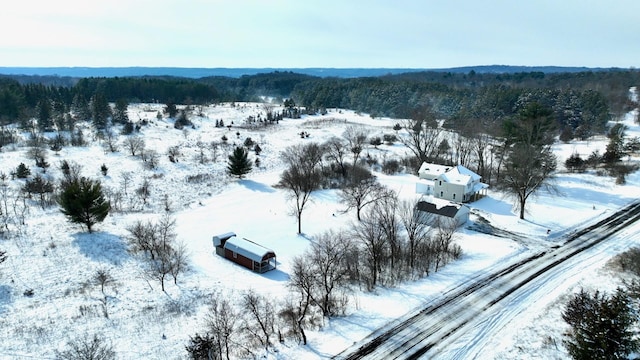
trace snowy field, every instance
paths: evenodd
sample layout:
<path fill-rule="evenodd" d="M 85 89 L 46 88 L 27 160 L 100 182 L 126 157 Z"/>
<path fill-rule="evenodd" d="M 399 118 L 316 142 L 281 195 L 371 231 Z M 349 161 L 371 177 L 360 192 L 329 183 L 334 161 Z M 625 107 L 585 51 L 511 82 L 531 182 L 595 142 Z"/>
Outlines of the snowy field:
<path fill-rule="evenodd" d="M 121 189 L 126 177 L 130 188 L 122 203 L 123 212 L 111 213 L 92 235 L 67 221 L 56 206 L 48 208 L 30 207 L 25 224 L 14 238 L 0 241 L 0 247 L 9 257 L 0 267 L 0 359 L 50 359 L 72 339 L 101 333 L 115 348 L 119 359 L 184 359 L 189 336 L 203 332 L 208 297 L 219 291 L 232 298 L 249 289 L 279 299 L 284 298 L 291 259 L 305 251 L 315 236 L 329 229 L 345 228 L 355 221 L 355 213 L 343 213 L 335 190 L 317 191 L 302 216 L 303 235 L 297 235 L 296 218 L 288 215 L 290 204 L 284 191 L 275 187 L 283 168 L 279 155 L 287 146 L 302 142 L 323 142 L 332 136 L 340 136 L 347 125 L 359 124 L 371 127 L 371 136 L 395 133 L 392 128 L 398 120 L 372 117 L 346 110 L 331 110 L 325 115 L 282 120 L 278 125 L 258 129 L 241 126 L 247 117 L 265 113 L 262 104 L 224 104 L 202 108 L 204 117 L 191 116 L 195 128 L 175 130 L 171 120 L 155 118 L 162 105 L 136 104 L 128 108 L 131 120 L 148 119 L 149 125 L 141 128 L 147 149 L 155 149 L 159 155 L 159 168 L 149 171 L 138 157 L 132 156 L 123 148 L 114 153 L 106 151 L 98 139 L 88 147 L 66 147 L 57 154 L 49 151 L 47 176 L 61 178 L 59 164 L 62 158 L 82 165 L 82 175 L 101 180 L 106 189 Z M 511 199 L 491 189 L 486 198 L 470 204 L 474 211 L 468 224 L 456 236 L 464 257 L 424 279 L 392 288 L 378 288 L 372 293 L 357 292 L 350 302 L 346 317 L 325 320 L 324 327 L 309 331 L 307 347 L 288 340 L 263 357 L 267 359 L 328 359 L 382 325 L 435 298 L 469 278 L 534 251 L 560 242 L 575 228 L 592 222 L 640 197 L 640 174 L 630 174 L 625 185 L 616 185 L 614 178 L 563 172 L 563 162 L 575 150 L 585 157 L 595 150 L 604 151 L 607 139 L 603 138 L 555 145 L 559 167 L 555 183 L 558 193 L 542 192 L 528 202 L 526 220 L 519 220 Z M 521 304 L 513 320 L 500 325 L 486 338 L 478 359 L 512 359 L 567 358 L 560 340 L 564 325 L 560 317 L 565 299 L 581 287 L 611 290 L 618 282 L 604 265 L 613 255 L 640 243 L 640 238 L 632 232 L 617 235 L 616 245 L 594 250 L 589 262 L 568 269 L 569 276 L 532 303 Z M 190 271 L 179 278 L 176 286 L 169 280 L 163 293 L 157 281 L 149 280 L 138 257 L 127 252 L 126 227 L 139 219 L 158 220 L 168 207 L 176 220 L 178 237 L 187 247 L 191 264 Z M 214 254 L 211 236 L 231 231 L 274 250 L 277 255 L 277 270 L 258 275 Z M 230 144 L 241 144 L 249 136 L 261 146 L 260 163 L 243 181 L 231 178 L 224 172 L 231 147 L 212 152 L 205 145 L 226 135 Z M 380 182 L 398 191 L 402 199 L 415 199 L 415 176 L 410 173 L 392 176 L 376 173 Z M 0 170 L 8 174 L 22 161 L 36 171 L 25 147 L 5 147 L 0 154 Z M 521 235 L 518 240 L 487 235 L 467 229 L 481 216 L 493 225 Z M 108 299 L 108 319 L 101 311 L 101 290 L 90 281 L 97 269 L 107 269 L 116 281 L 105 288 Z M 409 154 L 407 149 L 397 144 L 367 148 L 362 155 L 380 159 Z M 145 205 L 132 191 L 146 180 L 150 185 L 150 197 Z M 640 129 L 630 113 L 624 120 L 628 137 L 640 136 Z M 169 147 L 176 145 L 182 150 L 178 162 L 170 162 L 166 154 Z M 213 126 L 220 118 L 232 128 Z M 110 169 L 105 177 L 99 169 L 103 163 Z M 298 134 L 304 130 L 311 135 L 303 139 Z M 20 186 L 19 180 L 12 180 L 11 187 Z M 208 161 L 201 162 L 203 147 Z M 33 296 L 24 296 L 26 290 L 33 290 Z"/>

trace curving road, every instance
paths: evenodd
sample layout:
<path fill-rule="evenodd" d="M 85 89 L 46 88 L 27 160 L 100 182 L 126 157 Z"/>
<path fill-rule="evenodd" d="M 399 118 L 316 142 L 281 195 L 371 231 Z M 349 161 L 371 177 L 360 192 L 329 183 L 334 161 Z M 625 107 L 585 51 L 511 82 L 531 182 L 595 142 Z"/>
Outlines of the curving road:
<path fill-rule="evenodd" d="M 640 219 L 640 202 L 634 202 L 604 219 L 573 233 L 564 244 L 537 253 L 492 273 L 481 276 L 450 291 L 424 308 L 387 325 L 332 358 L 337 360 L 358 359 L 412 359 L 429 358 L 466 359 L 480 356 L 484 337 L 493 330 L 516 316 L 518 310 L 508 308 L 510 304 L 534 293 L 544 286 L 549 286 L 562 280 L 565 272 L 569 269 L 579 270 L 580 261 L 587 261 L 589 254 L 588 250 L 606 241 L 614 235 Z"/>

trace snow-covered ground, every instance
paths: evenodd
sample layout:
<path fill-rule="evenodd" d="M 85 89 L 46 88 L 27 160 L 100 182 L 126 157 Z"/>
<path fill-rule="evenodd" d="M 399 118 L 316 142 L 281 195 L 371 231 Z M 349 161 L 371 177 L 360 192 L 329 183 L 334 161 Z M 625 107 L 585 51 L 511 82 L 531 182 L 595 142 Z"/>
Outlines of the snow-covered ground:
<path fill-rule="evenodd" d="M 171 120 L 155 118 L 162 105 L 142 104 L 129 106 L 132 120 L 148 119 L 149 125 L 141 129 L 147 147 L 160 153 L 158 169 L 148 170 L 140 159 L 131 155 L 123 148 L 113 154 L 97 143 L 86 147 L 65 147 L 58 155 L 50 151 L 48 176 L 60 177 L 59 163 L 63 158 L 82 165 L 82 174 L 101 180 L 104 187 L 112 191 L 123 190 L 124 179 L 130 179 L 121 206 L 124 211 L 112 213 L 90 234 L 69 223 L 55 206 L 44 210 L 31 206 L 19 234 L 0 243 L 9 257 L 0 267 L 0 359 L 53 358 L 55 349 L 63 349 L 69 339 L 100 333 L 112 343 L 121 359 L 186 359 L 184 347 L 190 336 L 203 331 L 208 298 L 217 291 L 236 299 L 244 290 L 253 290 L 277 298 L 284 298 L 291 259 L 305 251 L 313 237 L 327 230 L 348 227 L 355 219 L 354 213 L 342 213 L 335 190 L 314 192 L 313 201 L 303 213 L 302 226 L 304 236 L 297 235 L 296 219 L 289 215 L 290 204 L 284 191 L 274 187 L 283 169 L 278 155 L 289 145 L 311 141 L 322 142 L 332 136 L 340 136 L 347 125 L 359 124 L 372 127 L 372 135 L 391 134 L 395 119 L 373 118 L 346 110 L 330 110 L 327 115 L 284 120 L 271 127 L 245 128 L 245 118 L 265 113 L 263 104 L 225 104 L 203 108 L 204 117 L 192 117 L 196 128 L 174 129 Z M 265 356 L 269 359 L 328 359 L 384 324 L 433 299 L 450 288 L 493 267 L 526 255 L 529 251 L 561 242 L 564 235 L 621 207 L 640 196 L 640 174 L 630 174 L 625 185 L 616 185 L 613 178 L 559 171 L 556 178 L 556 193 L 542 192 L 528 202 L 526 220 L 519 220 L 511 200 L 490 188 L 487 197 L 471 204 L 473 211 L 470 224 L 481 216 L 497 227 L 522 235 L 516 240 L 482 234 L 463 227 L 456 237 L 464 252 L 463 257 L 426 278 L 392 288 L 377 288 L 374 292 L 354 294 L 345 317 L 326 320 L 322 328 L 309 331 L 307 347 L 288 340 Z M 511 321 L 496 327 L 477 356 L 482 359 L 567 358 L 560 342 L 564 324 L 559 316 L 565 299 L 581 286 L 609 290 L 618 283 L 603 265 L 613 255 L 640 242 L 633 232 L 616 235 L 617 245 L 594 251 L 589 263 L 576 265 L 568 278 L 554 283 L 553 290 L 531 303 Z M 157 281 L 148 279 L 138 258 L 126 250 L 127 227 L 139 219 L 159 219 L 167 206 L 176 220 L 178 237 L 189 250 L 191 269 L 174 284 L 168 280 L 164 294 Z M 277 269 L 263 274 L 253 273 L 214 254 L 211 236 L 231 231 L 274 250 L 278 261 Z M 209 144 L 225 135 L 231 145 L 250 137 L 262 147 L 261 165 L 241 181 L 228 177 L 224 171 L 231 146 L 213 151 Z M 596 149 L 604 153 L 606 138 L 555 145 L 560 165 L 575 150 L 585 157 Z M 416 176 L 408 174 L 390 176 L 377 173 L 380 182 L 398 191 L 401 197 L 414 200 Z M 25 147 L 7 147 L 0 154 L 0 171 L 9 173 L 22 161 L 36 171 Z M 116 281 L 104 289 L 108 297 L 108 319 L 102 315 L 100 288 L 90 282 L 97 269 L 107 269 Z M 378 158 L 409 154 L 405 147 L 397 144 L 366 149 L 363 155 Z M 145 179 L 150 183 L 151 197 L 145 206 L 134 191 Z M 624 120 L 629 138 L 640 133 L 630 113 Z M 176 162 L 170 162 L 166 154 L 168 147 L 178 144 L 181 154 Z M 232 128 L 213 126 L 219 118 Z M 103 163 L 110 169 L 105 177 L 99 170 Z M 301 130 L 311 134 L 307 139 L 300 136 Z M 32 288 L 33 296 L 23 295 Z"/>

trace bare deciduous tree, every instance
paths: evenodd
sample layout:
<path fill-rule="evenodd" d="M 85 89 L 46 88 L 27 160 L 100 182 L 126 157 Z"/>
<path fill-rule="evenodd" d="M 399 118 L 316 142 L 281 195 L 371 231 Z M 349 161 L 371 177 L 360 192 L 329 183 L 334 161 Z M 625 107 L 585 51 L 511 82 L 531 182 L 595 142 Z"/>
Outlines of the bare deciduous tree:
<path fill-rule="evenodd" d="M 489 163 L 489 158 L 490 158 L 493 145 L 492 144 L 492 138 L 488 134 L 484 133 L 475 132 L 471 142 L 472 146 L 472 150 L 475 156 L 476 164 L 476 172 L 484 179 L 489 182 L 491 178 Z"/>
<path fill-rule="evenodd" d="M 156 150 L 151 149 L 141 153 L 141 158 L 144 163 L 145 167 L 150 170 L 154 170 L 158 168 L 160 157 Z"/>
<path fill-rule="evenodd" d="M 367 288 L 372 290 L 378 283 L 379 279 L 379 275 L 382 270 L 384 262 L 388 255 L 388 242 L 386 241 L 384 229 L 382 228 L 374 211 L 371 210 L 364 213 L 360 221 L 354 226 L 352 235 L 362 247 L 362 258 L 363 266 L 368 269 Z"/>
<path fill-rule="evenodd" d="M 38 144 L 31 147 L 28 152 L 28 156 L 32 158 L 35 162 L 35 166 L 42 168 L 44 172 L 49 167 L 49 163 L 46 161 L 47 155 L 46 149 L 43 144 Z"/>
<path fill-rule="evenodd" d="M 452 136 L 452 149 L 455 155 L 455 163 L 466 167 L 470 167 L 471 158 L 472 150 L 472 140 L 464 134 L 459 133 Z"/>
<path fill-rule="evenodd" d="M 272 345 L 271 341 L 271 337 L 274 333 L 275 329 L 275 307 L 274 303 L 263 295 L 257 293 L 252 290 L 248 290 L 242 294 L 242 307 L 246 312 L 245 323 L 242 329 L 246 332 L 253 338 L 257 340 L 266 350 Z"/>
<path fill-rule="evenodd" d="M 206 318 L 208 332 L 213 338 L 216 345 L 214 348 L 218 350 L 217 358 L 222 359 L 231 360 L 232 352 L 233 339 L 238 331 L 238 323 L 239 315 L 229 300 L 217 292 L 212 298 Z"/>
<path fill-rule="evenodd" d="M 344 178 L 347 176 L 348 168 L 346 162 L 346 158 L 348 151 L 347 144 L 345 140 L 337 137 L 333 137 L 326 141 L 324 145 L 326 149 L 327 154 L 326 156 L 328 160 L 336 164 L 340 171 L 341 176 Z"/>
<path fill-rule="evenodd" d="M 111 188 L 106 186 L 103 191 L 105 196 L 110 203 L 112 212 L 119 212 L 123 210 L 123 201 L 124 197 L 122 192 L 117 189 Z"/>
<path fill-rule="evenodd" d="M 505 163 L 503 186 L 505 191 L 516 198 L 519 207 L 520 219 L 524 219 L 526 202 L 531 195 L 542 188 L 552 189 L 549 183 L 556 168 L 556 158 L 551 149 L 553 138 L 555 122 L 552 117 L 552 111 L 539 103 L 530 102 L 520 111 L 519 116 L 510 126 L 505 126 L 505 135 L 511 144 L 507 149 L 507 159 Z"/>
<path fill-rule="evenodd" d="M 311 307 L 316 284 L 311 266 L 306 261 L 304 257 L 298 256 L 293 258 L 292 269 L 288 285 L 293 291 L 295 297 L 289 308 L 284 310 L 287 312 L 283 315 L 290 317 L 295 325 L 295 333 L 299 334 L 303 345 L 307 345 L 307 337 L 304 330 L 307 319 L 306 319 Z"/>
<path fill-rule="evenodd" d="M 120 175 L 120 183 L 123 189 L 123 192 L 126 197 L 128 194 L 128 190 L 131 184 L 132 178 L 133 177 L 131 172 L 122 172 Z"/>
<path fill-rule="evenodd" d="M 353 245 L 348 234 L 344 232 L 338 232 L 328 231 L 318 236 L 312 244 L 308 255 L 308 260 L 311 264 L 313 272 L 315 275 L 317 294 L 314 295 L 314 302 L 318 305 L 322 312 L 323 316 L 331 316 L 343 311 L 345 303 L 336 297 L 336 292 L 342 291 L 347 284 L 349 272 L 347 265 L 347 260 L 353 251 Z"/>
<path fill-rule="evenodd" d="M 543 187 L 547 186 L 556 168 L 556 159 L 549 147 L 541 147 L 524 144 L 516 144 L 512 149 L 507 160 L 503 176 L 504 187 L 507 192 L 516 198 L 519 209 L 519 218 L 524 220 L 526 203 L 530 196 Z"/>
<path fill-rule="evenodd" d="M 142 201 L 143 207 L 147 204 L 148 199 L 151 193 L 151 184 L 148 178 L 145 177 L 142 183 L 138 189 L 136 189 L 136 193 L 138 196 Z"/>
<path fill-rule="evenodd" d="M 188 256 L 187 249 L 184 243 L 180 242 L 173 244 L 172 249 L 173 250 L 170 255 L 170 262 L 171 264 L 169 272 L 173 278 L 174 284 L 177 284 L 177 279 L 179 275 L 185 272 L 189 269 L 189 260 Z"/>
<path fill-rule="evenodd" d="M 353 154 L 353 166 L 356 166 L 359 158 L 366 144 L 369 133 L 368 129 L 362 126 L 357 126 L 353 125 L 346 128 L 342 135 L 348 142 L 349 151 Z"/>
<path fill-rule="evenodd" d="M 112 360 L 116 358 L 113 346 L 105 340 L 96 334 L 95 334 L 90 338 L 80 338 L 69 341 L 65 350 L 61 351 L 56 351 L 56 358 L 63 360 Z"/>
<path fill-rule="evenodd" d="M 118 136 L 114 131 L 110 129 L 107 129 L 102 132 L 101 131 L 101 136 L 104 142 L 104 145 L 107 150 L 113 153 L 114 153 L 118 151 L 118 146 L 117 142 L 118 140 Z"/>
<path fill-rule="evenodd" d="M 440 267 L 448 263 L 451 259 L 458 258 L 461 254 L 460 247 L 454 244 L 453 245 L 454 235 L 457 229 L 456 219 L 447 219 L 438 216 L 435 225 L 436 229 L 435 236 L 431 238 L 432 244 L 433 244 L 432 248 L 435 254 L 435 272 L 439 271 Z"/>
<path fill-rule="evenodd" d="M 425 108 L 415 113 L 410 120 L 405 121 L 402 126 L 408 134 L 399 134 L 399 140 L 422 162 L 429 161 L 433 158 L 437 148 L 442 129 L 437 122 L 434 115 L 430 110 Z"/>
<path fill-rule="evenodd" d="M 213 162 L 217 161 L 220 155 L 221 149 L 220 151 L 221 144 L 215 141 L 212 141 L 210 144 L 210 157 Z"/>
<path fill-rule="evenodd" d="M 113 278 L 108 270 L 104 268 L 99 268 L 94 274 L 92 279 L 94 283 L 98 284 L 100 286 L 102 295 L 103 297 L 100 301 L 105 319 L 109 317 L 108 308 L 108 298 L 105 292 L 105 286 L 114 282 Z"/>
<path fill-rule="evenodd" d="M 135 156 L 143 152 L 144 152 L 145 146 L 145 142 L 143 138 L 138 136 L 129 136 L 124 139 L 123 144 L 124 148 L 126 148 L 132 156 Z"/>
<path fill-rule="evenodd" d="M 401 238 L 399 237 L 400 223 L 397 215 L 398 207 L 398 194 L 390 190 L 386 190 L 384 195 L 382 196 L 373 210 L 378 223 L 384 234 L 385 241 L 389 244 L 388 245 L 391 273 L 392 274 L 398 271 L 395 268 L 396 264 L 402 260 L 402 247 Z"/>
<path fill-rule="evenodd" d="M 148 253 L 151 259 L 155 259 L 156 254 L 155 250 L 157 246 L 157 235 L 155 229 L 155 225 L 149 221 L 144 222 L 139 220 L 127 228 L 130 234 L 128 238 L 129 243 L 135 253 L 140 251 Z"/>
<path fill-rule="evenodd" d="M 176 241 L 177 234 L 175 232 L 175 220 L 167 214 L 156 223 L 149 221 L 143 222 L 139 220 L 127 228 L 130 234 L 128 239 L 133 251 L 141 251 L 147 253 L 149 257 L 147 265 L 147 275 L 160 282 L 162 291 L 164 291 L 164 284 L 167 276 L 172 276 L 175 284 L 179 275 L 188 269 L 188 257 L 185 245 Z"/>
<path fill-rule="evenodd" d="M 319 188 L 322 180 L 320 167 L 323 155 L 323 150 L 317 143 L 310 143 L 309 144 L 295 145 L 288 148 L 282 154 L 283 159 L 287 165 L 287 169 L 282 173 L 279 185 L 289 190 L 291 196 L 295 202 L 292 212 L 296 217 L 298 222 L 298 234 L 302 233 L 301 226 L 302 212 L 309 201 L 311 193 Z"/>
<path fill-rule="evenodd" d="M 411 270 L 416 267 L 416 262 L 418 259 L 418 251 L 422 245 L 428 241 L 429 237 L 428 233 L 429 227 L 420 220 L 420 215 L 413 201 L 405 200 L 399 203 L 399 217 L 407 236 L 407 250 L 408 264 Z"/>
<path fill-rule="evenodd" d="M 368 205 L 376 202 L 382 199 L 387 193 L 384 188 L 371 173 L 370 171 L 359 166 L 357 166 L 352 168 L 348 182 L 340 191 L 339 195 L 341 200 L 347 207 L 344 212 L 356 208 L 356 214 L 359 221 L 361 220 L 361 212 L 364 207 Z"/>
<path fill-rule="evenodd" d="M 104 296 L 105 294 L 105 286 L 109 284 L 113 283 L 114 280 L 110 273 L 108 269 L 104 268 L 99 268 L 99 270 L 98 268 L 94 274 L 93 279 L 93 280 L 96 284 L 100 286 L 101 291 Z"/>
<path fill-rule="evenodd" d="M 173 265 L 172 259 L 173 259 L 175 250 L 169 246 L 164 247 L 158 247 L 156 253 L 155 259 L 150 259 L 147 263 L 147 275 L 151 278 L 159 281 L 161 285 L 161 290 L 165 292 L 165 280 L 167 276 L 171 273 Z"/>

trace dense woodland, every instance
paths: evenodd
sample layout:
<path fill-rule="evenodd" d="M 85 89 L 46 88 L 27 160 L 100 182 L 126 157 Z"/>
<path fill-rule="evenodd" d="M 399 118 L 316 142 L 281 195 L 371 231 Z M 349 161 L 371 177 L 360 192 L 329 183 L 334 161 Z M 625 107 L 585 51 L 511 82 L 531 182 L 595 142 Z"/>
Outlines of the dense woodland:
<path fill-rule="evenodd" d="M 446 119 L 445 126 L 460 129 L 469 123 L 490 128 L 517 114 L 526 102 L 535 101 L 553 110 L 558 131 L 565 132 L 565 136 L 587 137 L 596 133 L 602 133 L 607 120 L 628 110 L 628 88 L 640 84 L 640 72 L 635 70 L 609 70 L 571 73 L 474 73 L 415 72 L 377 77 L 349 78 L 324 78 L 287 72 L 276 72 L 238 77 L 211 77 L 196 79 L 165 77 L 83 78 L 78 79 L 41 76 L 5 76 L 0 78 L 0 124 L 5 125 L 41 115 L 49 109 L 49 116 L 53 119 L 87 104 L 98 96 L 113 104 L 117 101 L 198 104 L 237 101 L 257 101 L 261 95 L 283 99 L 290 98 L 298 105 L 318 112 L 328 108 L 347 108 L 377 116 L 388 116 L 400 118 L 417 118 L 428 113 L 438 119 Z"/>

